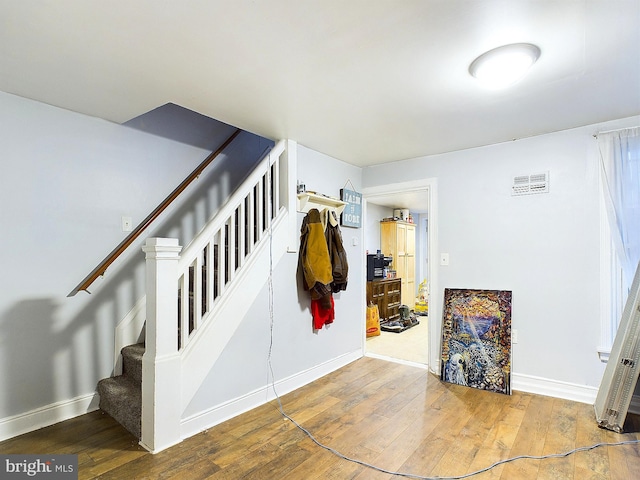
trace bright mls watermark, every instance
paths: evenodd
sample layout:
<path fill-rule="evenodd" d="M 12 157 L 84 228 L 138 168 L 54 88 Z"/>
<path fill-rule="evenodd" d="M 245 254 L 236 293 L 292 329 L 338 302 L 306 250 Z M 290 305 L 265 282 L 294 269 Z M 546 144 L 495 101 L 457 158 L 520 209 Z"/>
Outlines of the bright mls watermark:
<path fill-rule="evenodd" d="M 0 478 L 9 480 L 20 479 L 74 480 L 78 479 L 78 455 L 20 455 L 16 454 L 4 455 L 0 454 Z"/>

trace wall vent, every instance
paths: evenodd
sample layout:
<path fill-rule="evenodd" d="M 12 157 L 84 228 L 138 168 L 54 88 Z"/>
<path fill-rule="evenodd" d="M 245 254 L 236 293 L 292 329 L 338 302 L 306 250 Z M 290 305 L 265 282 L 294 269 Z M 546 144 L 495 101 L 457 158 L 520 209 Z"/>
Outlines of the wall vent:
<path fill-rule="evenodd" d="M 527 175 L 521 175 L 513 177 L 512 196 L 516 196 L 534 194 L 545 193 L 549 193 L 549 175 L 548 171 L 543 173 L 539 173 Z"/>

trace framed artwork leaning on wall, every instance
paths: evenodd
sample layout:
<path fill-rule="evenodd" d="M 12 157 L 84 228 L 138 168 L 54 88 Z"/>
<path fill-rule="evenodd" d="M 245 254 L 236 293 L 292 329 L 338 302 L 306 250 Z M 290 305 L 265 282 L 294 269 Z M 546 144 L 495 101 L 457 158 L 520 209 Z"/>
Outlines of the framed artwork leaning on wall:
<path fill-rule="evenodd" d="M 441 361 L 441 380 L 451 383 L 511 395 L 511 312 L 512 292 L 503 290 L 447 289 L 444 296 Z"/>

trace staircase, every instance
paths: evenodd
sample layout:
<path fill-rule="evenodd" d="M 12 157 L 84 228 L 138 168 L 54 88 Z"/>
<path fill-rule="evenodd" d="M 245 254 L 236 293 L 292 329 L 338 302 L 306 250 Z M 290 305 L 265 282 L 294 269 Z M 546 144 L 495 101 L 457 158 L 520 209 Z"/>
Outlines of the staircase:
<path fill-rule="evenodd" d="M 104 379 L 99 382 L 97 388 L 100 398 L 99 408 L 111 416 L 122 425 L 139 440 L 141 436 L 141 422 L 142 400 L 141 394 L 142 378 L 142 358 L 145 349 L 144 344 L 136 344 L 124 347 L 121 351 L 123 363 L 123 371 L 122 375 Z"/>
<path fill-rule="evenodd" d="M 190 244 L 183 249 L 173 239 L 148 239 L 143 250 L 147 253 L 146 343 L 136 344 L 122 348 L 122 375 L 101 380 L 98 385 L 100 408 L 119 422 L 149 450 L 155 453 L 181 440 L 181 413 L 195 394 L 240 324 L 262 285 L 267 281 L 269 270 L 286 251 L 287 220 L 286 196 L 280 192 L 280 157 L 285 155 L 284 142 L 279 142 Z"/>

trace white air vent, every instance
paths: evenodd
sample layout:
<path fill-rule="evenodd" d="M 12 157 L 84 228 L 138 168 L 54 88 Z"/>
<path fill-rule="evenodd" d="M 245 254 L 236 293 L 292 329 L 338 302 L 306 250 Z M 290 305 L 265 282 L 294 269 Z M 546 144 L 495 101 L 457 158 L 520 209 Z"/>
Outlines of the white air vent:
<path fill-rule="evenodd" d="M 528 175 L 522 175 L 514 177 L 512 188 L 512 195 L 514 196 L 544 193 L 549 193 L 549 175 L 548 171 L 543 173 L 540 173 Z"/>

